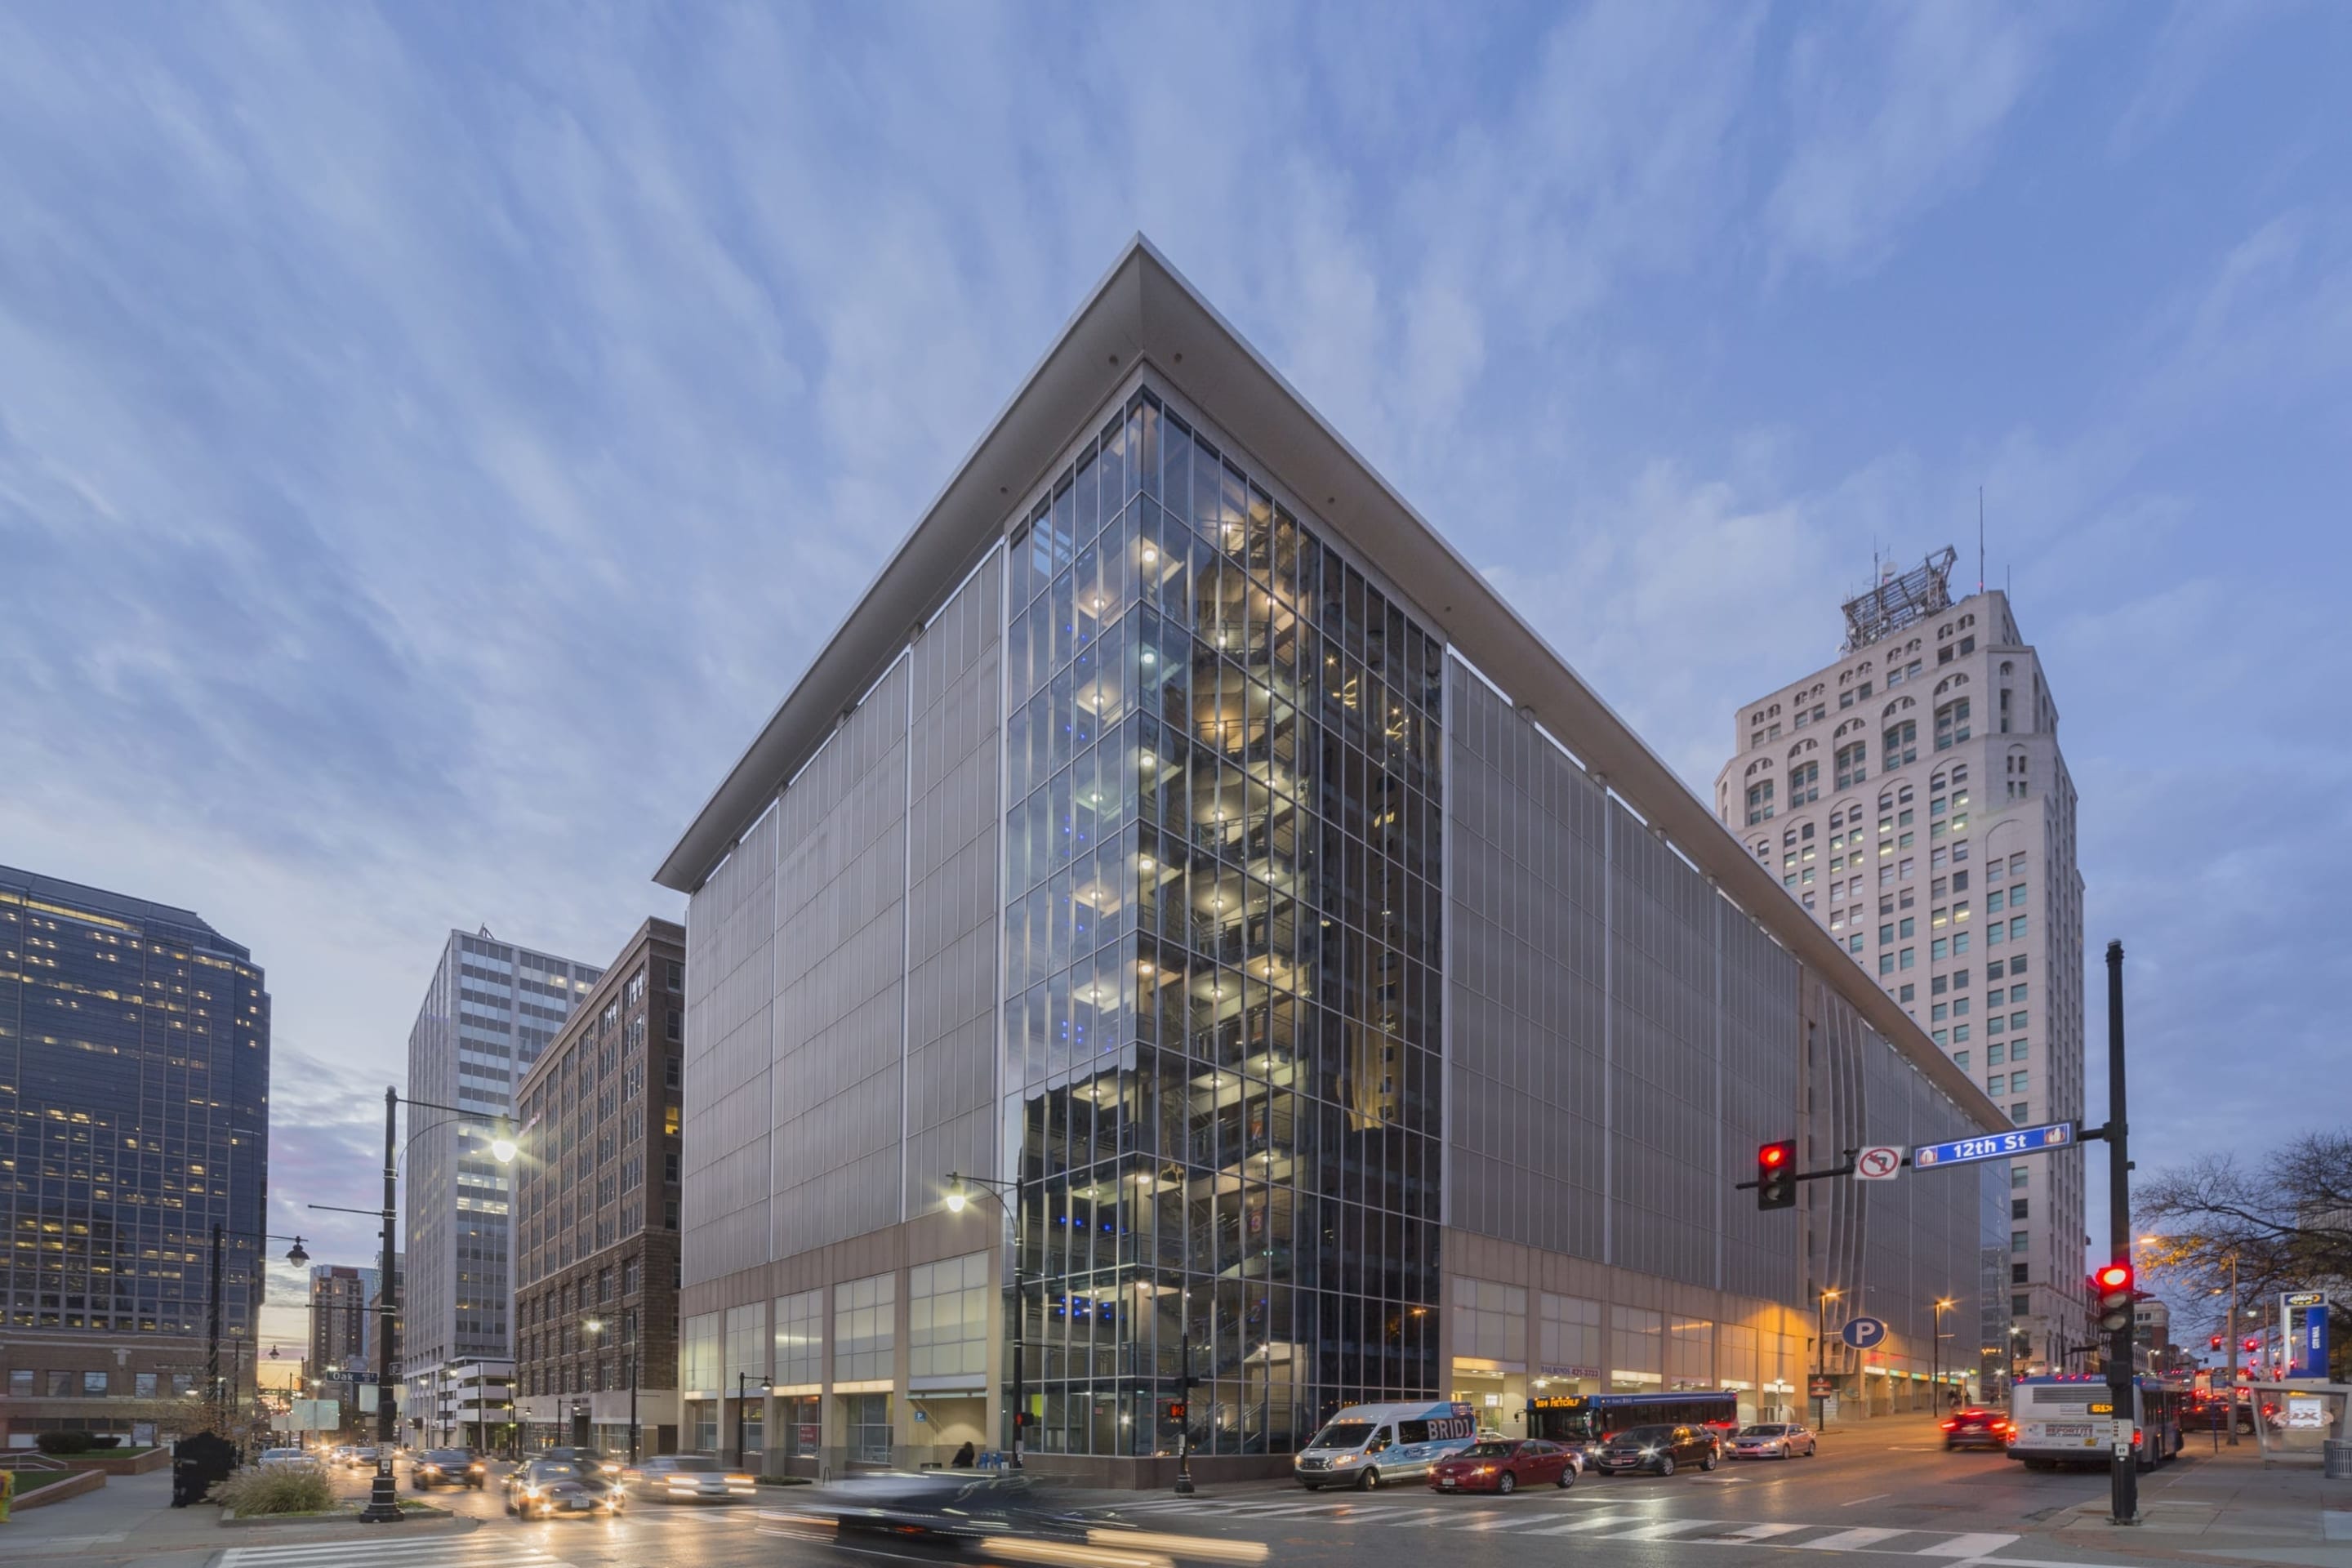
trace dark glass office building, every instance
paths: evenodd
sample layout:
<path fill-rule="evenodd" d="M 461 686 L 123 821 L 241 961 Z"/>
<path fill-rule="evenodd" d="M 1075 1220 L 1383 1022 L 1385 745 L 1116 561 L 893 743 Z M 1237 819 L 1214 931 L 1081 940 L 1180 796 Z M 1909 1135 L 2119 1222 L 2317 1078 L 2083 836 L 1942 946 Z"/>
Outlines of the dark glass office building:
<path fill-rule="evenodd" d="M 63 1426 L 126 1430 L 131 1406 L 202 1379 L 208 1310 L 207 1262 L 213 1226 L 225 1227 L 223 1373 L 251 1388 L 251 1352 L 262 1297 L 268 1135 L 270 1000 L 252 955 L 190 911 L 0 866 L 0 1210 L 8 1240 L 0 1260 L 9 1437 Z"/>
<path fill-rule="evenodd" d="M 1004 1447 L 1017 1404 L 1039 1464 L 1110 1483 L 1167 1479 L 1180 1445 L 1228 1475 L 1276 1470 L 1333 1408 L 1372 1400 L 1450 1396 L 1512 1432 L 1538 1394 L 1729 1388 L 1750 1416 L 1794 1414 L 1816 1360 L 1838 1381 L 1846 1416 L 1929 1407 L 1937 1300 L 1974 1300 L 1994 1211 L 1976 1173 L 1858 1194 L 1815 1183 L 1794 1212 L 1764 1214 L 1736 1189 L 1761 1142 L 1794 1135 L 1815 1162 L 1857 1142 L 1927 1142 L 1997 1125 L 2000 1114 L 1556 655 L 1147 245 L 1136 244 L 1073 321 L 691 826 L 657 878 L 688 893 L 680 1391 L 686 1430 L 726 1434 L 741 1415 L 773 1433 L 764 1462 L 802 1473 L 945 1459 L 961 1441 Z M 1888 1343 L 1867 1357 L 1814 1343 L 1821 1295 L 1890 1323 Z"/>

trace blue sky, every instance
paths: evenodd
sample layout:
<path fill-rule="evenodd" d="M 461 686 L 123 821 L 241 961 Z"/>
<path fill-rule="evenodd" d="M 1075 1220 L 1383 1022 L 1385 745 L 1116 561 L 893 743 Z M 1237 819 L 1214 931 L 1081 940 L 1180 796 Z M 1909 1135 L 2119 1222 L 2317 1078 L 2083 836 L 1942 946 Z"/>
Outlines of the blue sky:
<path fill-rule="evenodd" d="M 302 1199 L 366 1203 L 370 1098 L 392 1079 L 443 933 L 462 925 L 601 963 L 646 913 L 679 911 L 646 878 L 686 820 L 1128 236 L 1140 228 L 1704 791 L 1730 744 L 1734 704 L 1833 655 L 1843 593 L 1866 581 L 1874 544 L 1906 560 L 1971 537 L 1983 486 L 1993 565 L 2049 668 L 2081 796 L 2089 948 L 2127 941 L 2142 1168 L 2343 1117 L 2345 957 L 2326 939 L 2348 874 L 2342 595 L 2352 363 L 2352 122 L 2341 112 L 2352 11 L 2207 5 L 1484 7 L 1475 34 L 1451 7 L 58 6 L 0 10 L 0 860 L 198 908 L 267 964 L 277 1002 L 278 1217 L 355 1258 L 362 1238 L 295 1216 Z"/>

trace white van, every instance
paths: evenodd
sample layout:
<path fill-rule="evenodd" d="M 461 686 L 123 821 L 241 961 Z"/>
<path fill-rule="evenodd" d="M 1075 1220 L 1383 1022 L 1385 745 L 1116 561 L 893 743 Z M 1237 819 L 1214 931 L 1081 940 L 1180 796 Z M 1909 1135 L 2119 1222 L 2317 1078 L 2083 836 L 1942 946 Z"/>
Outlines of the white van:
<path fill-rule="evenodd" d="M 1388 1481 L 1425 1474 L 1443 1453 L 1475 1441 L 1478 1431 L 1473 1406 L 1460 1402 L 1418 1402 L 1347 1406 L 1335 1413 L 1294 1459 L 1294 1473 L 1301 1485 L 1311 1491 L 1330 1484 L 1370 1490 Z"/>

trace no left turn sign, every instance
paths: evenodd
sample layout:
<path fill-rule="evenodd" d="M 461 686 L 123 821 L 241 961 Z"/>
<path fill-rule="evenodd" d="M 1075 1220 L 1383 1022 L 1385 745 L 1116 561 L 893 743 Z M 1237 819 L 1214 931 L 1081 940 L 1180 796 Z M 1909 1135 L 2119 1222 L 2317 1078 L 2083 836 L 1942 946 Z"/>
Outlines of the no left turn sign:
<path fill-rule="evenodd" d="M 1854 1172 L 1855 1179 L 1862 1181 L 1883 1181 L 1895 1179 L 1901 1167 L 1904 1153 L 1899 1147 L 1875 1146 L 1860 1150 L 1857 1154 Z"/>

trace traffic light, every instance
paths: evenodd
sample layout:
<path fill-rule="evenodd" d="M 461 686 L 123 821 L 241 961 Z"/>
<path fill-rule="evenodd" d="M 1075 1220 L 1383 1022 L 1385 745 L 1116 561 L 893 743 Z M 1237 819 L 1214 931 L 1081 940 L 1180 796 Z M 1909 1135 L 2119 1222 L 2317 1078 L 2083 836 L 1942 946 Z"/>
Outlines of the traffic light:
<path fill-rule="evenodd" d="M 1184 1402 L 1177 1401 L 1171 1403 L 1168 1408 L 1168 1419 L 1171 1422 L 1180 1424 L 1185 1421 L 1187 1415 L 1187 1407 Z"/>
<path fill-rule="evenodd" d="M 2103 1331 L 2115 1333 L 2127 1329 L 2132 1325 L 2133 1270 L 2129 1262 L 2120 1260 L 2100 1268 L 2093 1276 L 2100 1315 L 2099 1323 Z"/>
<path fill-rule="evenodd" d="M 1796 1147 L 1794 1140 L 1782 1140 L 1762 1145 L 1758 1152 L 1757 1163 L 1758 1206 L 1759 1210 L 1785 1209 L 1795 1206 L 1794 1161 Z"/>
<path fill-rule="evenodd" d="M 2243 1350 L 2250 1354 L 2259 1352 L 2261 1342 L 2259 1337 L 2249 1337 L 2243 1342 Z"/>
<path fill-rule="evenodd" d="M 2224 1337 L 2218 1333 L 2210 1336 L 2209 1346 L 2210 1350 L 2217 1352 L 2221 1349 Z"/>

